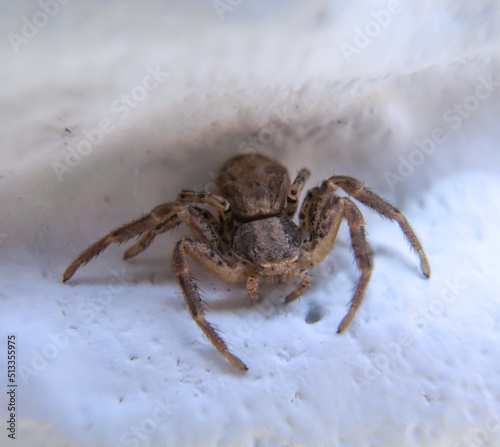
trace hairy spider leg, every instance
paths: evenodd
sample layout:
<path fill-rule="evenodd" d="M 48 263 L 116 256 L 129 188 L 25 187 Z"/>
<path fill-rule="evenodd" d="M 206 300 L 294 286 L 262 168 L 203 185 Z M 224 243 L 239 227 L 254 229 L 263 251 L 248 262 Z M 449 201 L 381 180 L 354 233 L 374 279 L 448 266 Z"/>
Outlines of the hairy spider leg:
<path fill-rule="evenodd" d="M 68 267 L 63 275 L 63 282 L 69 280 L 80 266 L 86 264 L 92 259 L 100 254 L 111 244 L 121 244 L 126 242 L 132 238 L 139 236 L 145 233 L 143 244 L 147 243 L 149 239 L 156 235 L 150 233 L 155 231 L 160 232 L 164 232 L 175 227 L 183 220 L 190 229 L 197 237 L 206 242 L 213 245 L 216 249 L 221 250 L 221 245 L 217 233 L 203 217 L 199 213 L 198 211 L 189 205 L 173 202 L 160 205 L 154 208 L 151 212 L 144 216 L 120 227 L 112 231 L 82 252 Z"/>
<path fill-rule="evenodd" d="M 234 224 L 232 211 L 229 202 L 219 195 L 210 193 L 192 191 L 190 190 L 182 190 L 179 194 L 178 201 L 184 203 L 194 203 L 207 204 L 218 208 L 219 212 L 219 220 L 218 231 L 223 245 L 226 250 L 229 249 L 231 241 L 231 235 L 234 229 Z"/>
<path fill-rule="evenodd" d="M 286 207 L 283 211 L 282 215 L 292 220 L 298 207 L 298 202 L 301 191 L 302 192 L 305 183 L 311 174 L 309 170 L 305 168 L 302 168 L 297 175 L 294 181 L 290 186 L 287 196 Z"/>
<path fill-rule="evenodd" d="M 354 203 L 346 197 L 340 197 L 335 194 L 337 187 L 326 180 L 321 186 L 310 191 L 303 204 L 301 211 L 301 228 L 305 236 L 309 234 L 310 238 L 305 246 L 309 256 L 304 256 L 303 266 L 312 266 L 317 265 L 323 261 L 333 249 L 342 220 L 346 217 L 349 227 L 352 246 L 356 263 L 361 275 L 357 283 L 354 295 L 350 303 L 350 309 L 340 324 L 337 332 L 342 332 L 352 320 L 363 299 L 373 268 L 371 256 L 372 251 L 366 239 L 363 216 Z"/>
<path fill-rule="evenodd" d="M 351 177 L 338 175 L 330 178 L 328 181 L 340 187 L 351 196 L 365 205 L 391 220 L 396 221 L 399 225 L 413 248 L 417 253 L 420 259 L 421 270 L 425 277 L 429 278 L 431 274 L 430 266 L 420 241 L 405 217 L 402 212 L 387 201 L 368 188 L 360 181 Z"/>
<path fill-rule="evenodd" d="M 138 254 L 147 249 L 154 239 L 157 236 L 167 231 L 172 230 L 183 221 L 178 216 L 176 222 L 170 220 L 167 225 L 159 225 L 145 234 L 139 241 L 139 242 L 127 250 L 124 255 L 124 259 L 126 260 L 138 255 Z M 216 218 L 208 211 L 199 207 L 193 206 L 193 207 L 220 235 L 220 225 Z"/>
<path fill-rule="evenodd" d="M 223 356 L 233 365 L 241 370 L 248 370 L 247 366 L 238 358 L 230 353 L 226 344 L 213 327 L 205 318 L 205 309 L 196 284 L 192 276 L 187 259 L 187 254 L 202 267 L 210 273 L 226 282 L 241 282 L 245 280 L 247 274 L 246 269 L 242 264 L 238 263 L 232 266 L 219 255 L 208 245 L 200 242 L 189 236 L 186 236 L 177 243 L 173 251 L 172 264 L 173 272 L 176 277 L 183 294 L 191 315 L 194 320 L 210 341 Z"/>

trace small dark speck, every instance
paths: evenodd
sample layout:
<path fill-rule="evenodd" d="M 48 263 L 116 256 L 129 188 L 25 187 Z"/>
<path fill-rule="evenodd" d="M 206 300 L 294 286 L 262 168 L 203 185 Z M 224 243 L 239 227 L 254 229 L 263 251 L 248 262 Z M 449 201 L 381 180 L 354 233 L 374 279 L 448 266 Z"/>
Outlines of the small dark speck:
<path fill-rule="evenodd" d="M 109 197 L 106 196 L 103 198 L 104 202 L 109 203 L 110 200 Z"/>
<path fill-rule="evenodd" d="M 148 355 L 147 360 L 150 360 L 152 358 L 149 356 Z"/>
<path fill-rule="evenodd" d="M 136 359 L 135 355 L 134 357 L 133 355 L 132 358 L 131 356 L 129 360 L 132 361 Z"/>
<path fill-rule="evenodd" d="M 65 128 L 64 131 L 66 134 L 71 134 L 72 133 L 70 129 L 69 128 Z"/>
<path fill-rule="evenodd" d="M 65 318 L 66 315 L 64 311 L 62 309 L 61 311 L 62 314 Z"/>
<path fill-rule="evenodd" d="M 120 397 L 119 402 L 120 403 L 122 403 L 123 399 L 124 398 Z"/>

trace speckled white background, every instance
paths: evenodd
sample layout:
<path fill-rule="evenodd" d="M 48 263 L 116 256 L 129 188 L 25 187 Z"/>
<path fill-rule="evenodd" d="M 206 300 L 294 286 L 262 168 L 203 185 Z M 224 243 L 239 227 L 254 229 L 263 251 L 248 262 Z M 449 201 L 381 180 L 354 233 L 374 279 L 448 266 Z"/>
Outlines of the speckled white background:
<path fill-rule="evenodd" d="M 391 2 L 358 0 L 347 4 L 325 1 L 242 1 L 219 17 L 212 2 L 67 2 L 28 38 L 22 27 L 43 9 L 38 2 L 2 3 L 1 83 L 0 240 L 0 373 L 6 377 L 6 334 L 17 334 L 18 397 L 17 441 L 6 438 L 7 396 L 0 391 L 0 445 L 41 446 L 449 446 L 500 445 L 500 312 L 498 264 L 500 207 L 499 119 L 499 5 L 493 1 L 405 2 L 383 27 L 371 24 Z M 307 165 L 314 172 L 309 187 L 334 173 L 354 175 L 400 206 L 422 240 L 432 266 L 432 278 L 426 282 L 398 227 L 363 208 L 375 256 L 375 269 L 363 305 L 345 334 L 335 334 L 357 277 L 344 226 L 333 254 L 313 272 L 313 285 L 298 303 L 282 307 L 283 288 L 267 289 L 267 302 L 256 308 L 248 303 L 243 286 L 228 286 L 195 269 L 211 309 L 208 318 L 222 330 L 234 353 L 249 365 L 248 373 L 236 372 L 208 342 L 190 318 L 169 267 L 171 248 L 184 229 L 159 239 L 146 253 L 126 264 L 121 258 L 123 247 L 112 247 L 63 285 L 59 282 L 64 268 L 81 250 L 111 229 L 174 197 L 180 188 L 203 188 L 227 157 L 254 146 L 275 155 L 293 172 Z M 114 129 L 65 172 L 59 170 L 69 155 L 104 118 Z M 165 73 L 159 84 L 125 112 L 121 94 L 137 93 L 148 68 Z M 341 49 L 354 44 L 360 29 L 374 35 L 348 58 Z M 427 156 L 418 151 L 418 143 L 434 136 L 442 139 Z M 468 107 L 461 117 L 455 106 Z M 491 78 L 490 89 L 479 87 Z"/>

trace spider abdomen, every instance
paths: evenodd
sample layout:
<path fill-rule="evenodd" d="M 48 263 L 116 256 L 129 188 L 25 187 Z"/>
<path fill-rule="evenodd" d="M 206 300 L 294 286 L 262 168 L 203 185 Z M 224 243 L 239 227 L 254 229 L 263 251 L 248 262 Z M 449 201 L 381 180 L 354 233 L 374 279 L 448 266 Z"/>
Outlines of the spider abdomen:
<path fill-rule="evenodd" d="M 285 205 L 288 190 L 290 186 L 290 181 L 287 170 L 275 161 L 265 156 L 258 154 L 246 154 L 231 159 L 225 163 L 217 175 L 216 182 L 218 189 L 218 194 L 227 199 L 230 203 L 233 214 L 239 221 L 247 221 L 275 216 L 281 213 Z"/>

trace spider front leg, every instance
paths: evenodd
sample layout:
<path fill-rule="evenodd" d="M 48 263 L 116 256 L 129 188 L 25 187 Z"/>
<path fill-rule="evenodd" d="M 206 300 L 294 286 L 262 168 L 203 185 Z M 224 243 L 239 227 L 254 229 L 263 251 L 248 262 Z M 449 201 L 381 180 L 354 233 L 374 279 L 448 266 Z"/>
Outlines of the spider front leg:
<path fill-rule="evenodd" d="M 198 211 L 189 205 L 174 202 L 157 206 L 148 214 L 130 223 L 117 228 L 82 252 L 68 267 L 63 275 L 63 282 L 69 280 L 80 266 L 86 264 L 93 258 L 97 256 L 105 250 L 110 244 L 122 244 L 134 237 L 140 236 L 141 234 L 146 233 L 137 245 L 131 248 L 125 255 L 127 257 L 134 255 L 146 248 L 155 236 L 175 227 L 184 221 L 193 233 L 200 239 L 212 245 L 216 249 L 221 250 L 220 241 L 216 232 L 206 220 L 202 217 Z"/>
<path fill-rule="evenodd" d="M 151 230 L 142 237 L 139 242 L 126 251 L 123 258 L 126 260 L 138 255 L 138 254 L 147 249 L 154 239 L 157 236 L 173 228 L 183 221 L 177 216 L 177 222 L 172 221 L 167 225 L 159 225 L 155 228 Z M 218 221 L 206 210 L 197 207 L 193 207 L 216 232 L 220 234 L 220 226 Z"/>
<path fill-rule="evenodd" d="M 397 221 L 411 245 L 419 255 L 422 273 L 429 279 L 431 273 L 430 266 L 422 246 L 418 238 L 402 212 L 387 201 L 369 189 L 360 181 L 354 178 L 346 176 L 339 175 L 332 177 L 327 181 L 341 188 L 354 198 L 369 207 L 391 220 Z"/>
<path fill-rule="evenodd" d="M 172 223 L 173 226 L 178 224 L 177 217 L 172 203 L 167 203 L 154 208 L 151 212 L 144 216 L 114 230 L 89 247 L 84 251 L 68 266 L 63 275 L 63 282 L 69 280 L 80 266 L 86 264 L 93 258 L 97 256 L 111 244 L 121 244 L 126 242 L 132 238 L 151 231 L 163 221 L 165 225 Z"/>
<path fill-rule="evenodd" d="M 123 259 L 126 260 L 136 256 L 143 251 L 146 250 L 153 241 L 155 237 L 162 233 L 166 232 L 169 228 L 165 226 L 161 229 L 153 229 L 147 232 L 139 241 L 139 242 L 127 250 L 124 254 Z M 178 222 L 174 225 L 177 226 L 182 220 L 178 219 Z"/>
<path fill-rule="evenodd" d="M 254 303 L 259 303 L 262 299 L 260 292 L 260 286 L 259 279 L 258 277 L 254 275 L 250 275 L 247 279 L 246 284 L 246 288 L 250 296 Z"/>
<path fill-rule="evenodd" d="M 172 268 L 183 294 L 189 310 L 192 317 L 200 328 L 220 353 L 232 364 L 236 367 L 242 370 L 248 370 L 247 366 L 238 358 L 230 353 L 226 344 L 213 327 L 205 318 L 205 309 L 196 284 L 192 276 L 187 259 L 187 254 L 205 269 L 215 276 L 227 282 L 240 282 L 245 280 L 246 276 L 246 269 L 240 264 L 232 266 L 228 263 L 209 246 L 187 236 L 177 243 L 174 249 L 172 260 Z"/>
<path fill-rule="evenodd" d="M 198 203 L 211 205 L 219 209 L 219 221 L 217 226 L 219 227 L 219 235 L 225 248 L 228 249 L 230 245 L 230 235 L 234 226 L 232 211 L 229 202 L 221 196 L 216 194 L 186 190 L 182 190 L 179 194 L 178 201 L 182 203 Z"/>
<path fill-rule="evenodd" d="M 199 203 L 211 205 L 219 209 L 219 222 L 207 211 L 198 207 L 193 207 L 217 231 L 226 249 L 228 248 L 229 242 L 227 235 L 232 229 L 232 213 L 228 202 L 220 196 L 209 193 L 199 193 L 187 190 L 183 190 L 179 193 L 178 200 L 179 203 Z M 164 227 L 152 229 L 140 239 L 138 243 L 126 251 L 124 255 L 124 259 L 128 259 L 137 255 L 141 252 L 148 248 L 156 236 L 167 231 L 173 227 L 164 226 Z M 182 220 L 178 219 L 178 224 Z"/>
<path fill-rule="evenodd" d="M 301 269 L 296 276 L 301 276 L 301 281 L 294 291 L 291 292 L 285 299 L 285 303 L 287 304 L 292 302 L 299 298 L 303 293 L 307 290 L 311 283 L 311 278 L 309 273 L 305 269 Z"/>
<path fill-rule="evenodd" d="M 301 209 L 301 228 L 305 236 L 309 234 L 311 239 L 305 244 L 306 254 L 302 263 L 304 267 L 313 266 L 322 262 L 332 250 L 341 224 L 343 219 L 346 218 L 349 226 L 352 246 L 357 266 L 361 272 L 348 313 L 339 325 L 337 332 L 345 330 L 352 320 L 361 303 L 371 276 L 372 268 L 371 250 L 365 236 L 364 221 L 362 214 L 353 202 L 347 198 L 335 195 L 336 186 L 328 182 L 324 182 L 321 186 L 310 191 Z"/>
<path fill-rule="evenodd" d="M 302 168 L 297 175 L 294 181 L 291 185 L 288 192 L 287 196 L 286 207 L 283 213 L 283 216 L 292 219 L 295 214 L 298 205 L 298 201 L 300 194 L 303 189 L 305 183 L 311 174 L 309 170 L 305 168 Z"/>
<path fill-rule="evenodd" d="M 339 333 L 348 327 L 361 303 L 370 279 L 373 267 L 372 260 L 372 252 L 366 240 L 363 216 L 360 211 L 350 199 L 343 197 L 340 199 L 344 205 L 344 212 L 348 222 L 351 240 L 351 245 L 354 252 L 357 268 L 361 271 L 361 275 L 356 286 L 355 293 L 351 301 L 350 309 L 340 324 L 337 332 Z"/>

